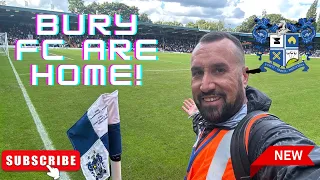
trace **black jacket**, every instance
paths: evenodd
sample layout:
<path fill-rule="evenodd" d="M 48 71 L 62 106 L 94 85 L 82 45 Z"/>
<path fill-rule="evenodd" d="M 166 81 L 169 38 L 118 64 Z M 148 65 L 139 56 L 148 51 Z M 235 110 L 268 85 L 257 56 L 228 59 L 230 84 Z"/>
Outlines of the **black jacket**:
<path fill-rule="evenodd" d="M 287 124 L 279 119 L 272 116 L 268 116 L 257 121 L 251 128 L 249 139 L 249 149 L 248 153 L 250 162 L 253 163 L 267 147 L 274 145 L 316 145 L 315 143 L 303 135 L 303 134 L 293 127 Z M 262 168 L 253 179 L 266 180 L 272 179 L 291 180 L 320 180 L 320 147 L 316 146 L 309 155 L 309 156 L 316 166 L 310 166 L 306 167 L 300 166 L 270 166 Z M 269 111 L 272 101 L 265 94 L 254 88 L 248 86 L 246 89 L 246 94 L 248 101 L 247 105 L 248 113 L 256 110 Z M 204 127 L 208 129 L 201 138 L 203 140 L 208 133 L 215 127 L 203 119 L 199 113 L 193 117 L 193 128 L 195 133 L 197 134 L 199 129 Z M 259 137 L 254 135 L 259 133 L 256 131 L 263 131 L 258 134 L 262 134 L 264 135 Z M 262 128 L 267 125 L 269 128 Z"/>

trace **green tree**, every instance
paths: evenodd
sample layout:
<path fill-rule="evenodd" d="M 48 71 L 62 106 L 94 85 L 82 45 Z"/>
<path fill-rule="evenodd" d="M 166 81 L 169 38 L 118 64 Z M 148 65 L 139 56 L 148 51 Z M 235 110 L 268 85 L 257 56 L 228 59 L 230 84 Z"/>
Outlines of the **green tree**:
<path fill-rule="evenodd" d="M 213 30 L 217 31 L 218 30 L 223 30 L 224 28 L 224 22 L 222 21 L 214 22 L 216 21 L 205 21 L 207 20 L 199 19 L 201 20 L 197 20 L 194 24 L 194 22 L 188 22 L 186 25 L 186 27 L 197 28 L 207 30 Z"/>
<path fill-rule="evenodd" d="M 312 18 L 316 19 L 317 15 L 316 9 L 317 11 L 318 0 L 315 0 L 311 5 L 307 12 L 306 17 L 308 18 Z"/>
<path fill-rule="evenodd" d="M 281 14 L 267 14 L 266 17 L 267 18 L 269 19 L 271 24 L 281 23 L 280 22 L 281 20 L 285 20 Z"/>
<path fill-rule="evenodd" d="M 95 13 L 110 15 L 108 16 L 114 17 L 114 13 L 122 16 L 122 19 L 127 20 L 130 18 L 130 15 L 139 15 L 139 10 L 137 7 L 133 6 L 129 6 L 125 4 L 121 3 L 115 2 L 110 3 L 106 2 L 100 4 L 96 2 L 94 2 L 86 6 L 84 5 L 84 1 L 82 0 L 68 0 L 69 4 L 69 11 L 70 11 L 74 13 L 91 14 L 97 14 Z"/>
<path fill-rule="evenodd" d="M 170 22 L 169 25 L 176 26 L 183 26 L 183 24 L 182 23 L 177 21 L 172 21 L 174 22 Z"/>
<path fill-rule="evenodd" d="M 194 28 L 198 28 L 196 24 L 192 22 L 188 22 L 185 27 Z"/>
<path fill-rule="evenodd" d="M 258 17 L 255 15 L 253 15 L 249 17 L 242 22 L 242 24 L 237 27 L 237 31 L 241 32 L 245 32 L 248 33 L 252 32 L 253 28 L 255 24 L 255 23 L 254 19 Z"/>
<path fill-rule="evenodd" d="M 267 14 L 266 17 L 267 18 L 269 19 L 271 24 L 280 23 L 281 20 L 285 20 L 285 22 L 290 23 L 296 23 L 296 21 L 285 18 L 280 14 Z"/>
<path fill-rule="evenodd" d="M 314 0 L 314 1 L 311 5 L 307 12 L 306 17 L 307 18 L 314 18 L 315 21 L 316 21 L 317 16 L 317 12 L 316 12 L 317 10 L 318 0 Z M 317 23 L 315 22 L 313 24 L 316 29 L 317 29 Z"/>
<path fill-rule="evenodd" d="M 256 24 L 254 20 L 257 16 L 255 15 L 253 15 L 244 20 L 244 21 L 241 25 L 236 28 L 238 30 L 236 31 L 242 32 L 251 33 L 255 25 Z M 296 23 L 296 21 L 285 18 L 280 14 L 268 14 L 264 17 L 269 19 L 271 24 L 275 24 L 280 23 L 281 20 L 285 20 L 285 22 L 290 23 Z"/>
<path fill-rule="evenodd" d="M 94 2 L 90 4 L 85 7 L 85 14 L 94 14 L 98 13 L 101 14 L 101 5 L 98 3 Z"/>
<path fill-rule="evenodd" d="M 112 16 L 114 16 L 114 14 L 118 14 L 122 16 L 122 18 L 127 20 L 129 19 L 131 14 L 138 15 L 139 15 L 139 10 L 137 7 L 133 6 L 131 6 L 131 7 L 125 4 L 116 2 L 108 3 L 109 2 L 105 2 L 101 4 L 100 3 L 101 14 L 106 14 Z"/>
<path fill-rule="evenodd" d="M 198 19 L 195 23 L 195 25 L 198 27 L 196 28 L 203 29 L 207 29 L 208 27 L 207 22 L 205 20 L 201 19 L 199 21 Z"/>
<path fill-rule="evenodd" d="M 84 1 L 82 0 L 68 0 L 69 5 L 68 6 L 69 11 L 73 13 L 77 13 L 81 14 L 84 13 L 85 9 Z"/>
<path fill-rule="evenodd" d="M 153 23 L 156 24 L 167 25 L 174 26 L 183 26 L 183 24 L 179 22 L 175 21 L 157 21 Z"/>
<path fill-rule="evenodd" d="M 143 13 L 139 15 L 139 21 L 144 22 L 152 23 L 151 19 L 147 16 L 149 15 L 145 13 Z"/>
<path fill-rule="evenodd" d="M 221 30 L 226 29 L 224 21 L 219 20 L 217 23 L 217 30 Z"/>
<path fill-rule="evenodd" d="M 320 32 L 320 13 L 319 16 L 316 24 L 317 24 L 316 32 Z"/>

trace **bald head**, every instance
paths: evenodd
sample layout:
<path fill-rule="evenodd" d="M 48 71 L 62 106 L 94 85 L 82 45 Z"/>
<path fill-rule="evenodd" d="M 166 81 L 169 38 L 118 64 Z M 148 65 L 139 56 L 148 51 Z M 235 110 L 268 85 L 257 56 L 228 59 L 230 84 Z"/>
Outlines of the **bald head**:
<path fill-rule="evenodd" d="M 213 43 L 227 42 L 226 43 L 222 43 L 220 44 L 224 46 L 224 48 L 228 48 L 228 49 L 230 52 L 231 53 L 238 57 L 239 63 L 243 68 L 245 65 L 244 51 L 241 43 L 237 38 L 230 34 L 226 32 L 211 32 L 207 34 L 206 34 L 202 37 L 197 45 L 193 51 L 194 52 L 198 50 L 202 45 L 205 45 Z"/>

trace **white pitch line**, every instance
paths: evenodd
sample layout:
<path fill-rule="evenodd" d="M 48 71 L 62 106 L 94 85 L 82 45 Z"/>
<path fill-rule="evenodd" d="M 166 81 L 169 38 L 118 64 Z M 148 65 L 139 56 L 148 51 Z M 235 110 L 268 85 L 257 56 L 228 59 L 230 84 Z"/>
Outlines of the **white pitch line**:
<path fill-rule="evenodd" d="M 176 61 L 169 61 L 167 60 L 163 61 L 159 60 L 159 61 L 164 62 L 174 63 L 181 64 L 185 64 L 187 63 Z"/>
<path fill-rule="evenodd" d="M 41 120 L 26 90 L 10 58 L 8 54 L 8 59 L 12 69 L 14 73 L 19 86 L 22 92 L 27 105 L 32 116 L 38 132 L 41 138 L 46 150 L 55 150 L 55 149 L 52 142 L 49 137 Z M 66 172 L 62 172 L 60 173 L 61 177 L 60 176 L 61 180 L 71 180 Z"/>
<path fill-rule="evenodd" d="M 142 71 L 153 72 L 168 72 L 183 71 L 190 71 L 190 69 L 165 69 L 161 70 L 144 70 Z M 22 74 L 18 74 L 21 76 L 30 75 L 30 73 L 24 73 Z M 73 72 L 65 72 L 65 74 L 70 74 Z M 128 72 L 134 72 L 132 71 L 125 71 Z M 84 72 L 80 72 L 81 74 Z M 106 72 L 108 72 L 107 70 Z"/>
<path fill-rule="evenodd" d="M 49 54 L 57 56 L 62 56 L 57 54 L 52 53 L 49 53 Z M 64 56 L 66 58 L 71 60 L 75 60 L 74 59 Z"/>
<path fill-rule="evenodd" d="M 162 70 L 142 70 L 144 71 L 155 72 L 159 71 L 166 72 L 174 71 L 172 72 L 177 71 L 188 71 L 191 69 L 164 69 Z"/>

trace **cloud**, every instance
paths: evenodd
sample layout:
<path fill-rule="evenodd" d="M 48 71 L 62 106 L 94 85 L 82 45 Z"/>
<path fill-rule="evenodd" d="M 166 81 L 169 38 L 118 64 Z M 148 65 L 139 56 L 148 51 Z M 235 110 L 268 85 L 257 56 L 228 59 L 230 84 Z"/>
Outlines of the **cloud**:
<path fill-rule="evenodd" d="M 243 11 L 239 8 L 235 8 L 233 11 L 233 17 L 236 18 L 242 19 L 244 17 L 245 13 L 244 11 Z"/>
<path fill-rule="evenodd" d="M 183 24 L 187 24 L 189 22 L 194 22 L 198 20 L 198 18 L 194 17 L 189 17 L 185 16 L 181 18 L 181 23 Z"/>
<path fill-rule="evenodd" d="M 51 1 L 54 6 L 54 10 L 59 11 L 67 12 L 68 10 L 68 0 L 50 1 L 52 0 L 29 0 L 27 8 L 31 8 L 47 10 L 51 10 Z M 25 7 L 25 0 L 7 0 L 7 5 L 12 6 Z"/>
<path fill-rule="evenodd" d="M 243 22 L 243 20 L 238 18 L 226 18 L 225 21 L 224 20 L 226 26 L 229 27 L 233 28 L 239 25 Z"/>
<path fill-rule="evenodd" d="M 135 6 L 139 8 L 141 13 L 147 13 L 152 21 L 178 21 L 184 24 L 188 22 L 203 19 L 213 21 L 223 20 L 227 24 L 233 27 L 242 23 L 244 19 L 245 19 L 252 15 L 260 16 L 265 8 L 268 14 L 274 13 L 281 14 L 286 18 L 297 20 L 300 18 L 305 16 L 311 4 L 315 0 L 242 0 L 84 0 L 86 5 L 95 1 L 99 3 L 106 2 L 119 2 L 124 3 L 130 6 Z M 68 12 L 68 0 L 29 0 L 29 7 L 32 8 L 50 10 L 52 1 L 55 11 L 61 11 Z M 7 5 L 14 6 L 24 7 L 25 3 L 25 0 L 7 0 Z M 162 1 L 165 3 L 164 9 L 161 8 Z M 320 9 L 319 7 L 317 11 L 319 13 Z"/>
<path fill-rule="evenodd" d="M 201 7 L 197 8 L 190 9 L 186 12 L 172 12 L 173 15 L 178 16 L 194 17 L 203 18 L 213 18 L 213 19 L 220 16 L 223 12 L 221 9 L 203 8 L 199 8 Z"/>
<path fill-rule="evenodd" d="M 306 14 L 310 6 L 310 4 L 315 0 L 266 0 L 268 1 L 262 0 L 244 0 L 240 3 L 236 5 L 241 9 L 241 10 L 245 12 L 245 14 L 244 18 L 247 18 L 252 15 L 256 15 L 261 16 L 264 9 L 266 10 L 267 14 L 271 14 L 273 13 L 278 14 L 282 14 L 285 18 L 297 20 L 299 18 L 305 17 Z"/>
<path fill-rule="evenodd" d="M 226 6 L 227 6 L 228 3 L 227 0 L 162 0 L 165 2 L 175 2 L 179 3 L 183 6 L 189 7 L 187 6 L 204 7 L 218 8 L 222 8 Z"/>

